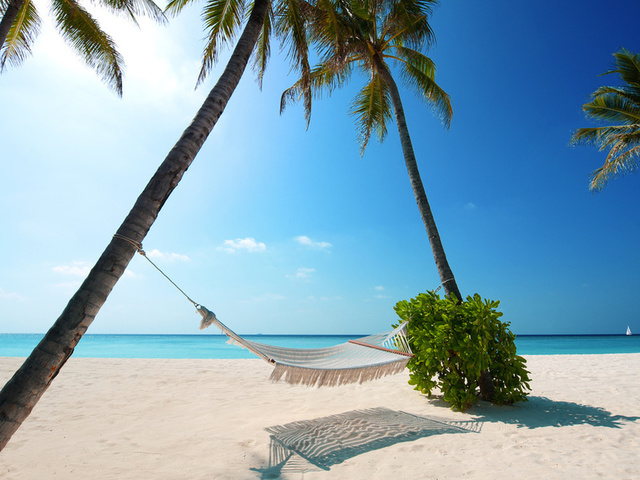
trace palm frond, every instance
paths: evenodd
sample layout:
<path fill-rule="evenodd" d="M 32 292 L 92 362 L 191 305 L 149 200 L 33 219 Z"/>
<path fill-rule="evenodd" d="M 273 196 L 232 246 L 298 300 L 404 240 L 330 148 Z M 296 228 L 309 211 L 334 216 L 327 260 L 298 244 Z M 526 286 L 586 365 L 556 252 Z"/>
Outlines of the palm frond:
<path fill-rule="evenodd" d="M 200 73 L 197 80 L 196 86 L 200 85 L 206 77 L 216 61 L 219 50 L 224 44 L 233 40 L 241 25 L 246 12 L 246 4 L 244 0 L 209 0 L 203 9 L 202 16 L 205 29 L 208 33 L 207 42 L 203 51 L 203 61 Z"/>
<path fill-rule="evenodd" d="M 341 14 L 340 3 L 333 0 L 316 0 L 315 4 L 309 8 L 308 16 L 311 20 L 308 25 L 308 29 L 310 33 L 310 40 L 313 41 L 319 54 L 323 58 L 328 58 L 329 56 L 344 57 L 346 54 L 346 46 L 347 40 L 352 34 L 352 30 L 344 15 Z"/>
<path fill-rule="evenodd" d="M 603 189 L 609 181 L 618 176 L 637 171 L 640 165 L 638 158 L 640 155 L 640 146 L 636 146 L 615 157 L 607 160 L 603 166 L 595 170 L 591 175 L 589 188 L 594 191 L 599 191 Z"/>
<path fill-rule="evenodd" d="M 270 42 L 274 13 L 270 2 L 254 53 L 254 69 L 257 71 L 259 88 L 262 88 L 263 80 L 270 54 Z"/>
<path fill-rule="evenodd" d="M 307 36 L 306 21 L 303 11 L 307 4 L 298 0 L 280 0 L 277 5 L 276 14 L 275 32 L 283 45 L 289 45 L 287 56 L 291 60 L 292 68 L 298 71 L 300 75 L 299 83 L 300 93 L 302 97 L 306 116 L 310 116 L 312 93 L 309 86 L 311 70 L 308 55 L 308 51 L 309 41 Z"/>
<path fill-rule="evenodd" d="M 619 73 L 621 80 L 627 84 L 637 86 L 635 87 L 640 87 L 640 55 L 632 53 L 624 48 L 614 54 L 617 66 L 617 68 L 609 73 Z"/>
<path fill-rule="evenodd" d="M 19 66 L 31 52 L 31 46 L 39 32 L 41 21 L 36 9 L 31 0 L 26 0 L 20 9 L 14 22 L 11 26 L 4 44 L 0 50 L 0 72 L 3 71 L 6 65 Z"/>
<path fill-rule="evenodd" d="M 418 51 L 402 46 L 396 46 L 395 49 L 397 51 L 401 66 L 402 77 L 405 83 L 416 91 L 421 99 L 434 109 L 433 110 L 437 117 L 439 117 L 447 129 L 450 125 L 451 119 L 453 112 L 449 95 L 434 80 L 436 69 L 435 64 L 430 58 Z"/>
<path fill-rule="evenodd" d="M 164 12 L 172 16 L 176 16 L 188 5 L 197 1 L 198 0 L 170 0 L 166 6 Z"/>
<path fill-rule="evenodd" d="M 144 15 L 162 24 L 167 22 L 165 15 L 161 8 L 156 5 L 152 0 L 97 0 L 97 3 L 101 5 L 115 14 L 124 14 L 137 25 L 137 17 Z"/>
<path fill-rule="evenodd" d="M 122 69 L 124 65 L 123 60 L 110 36 L 105 33 L 99 26 L 96 20 L 74 0 L 52 0 L 52 9 L 56 24 L 63 37 L 80 55 L 88 65 L 95 69 L 101 78 L 120 95 L 122 95 Z"/>
<path fill-rule="evenodd" d="M 280 112 L 282 114 L 288 105 L 295 103 L 304 97 L 305 89 L 312 94 L 313 98 L 320 98 L 325 92 L 329 95 L 336 89 L 344 85 L 351 73 L 351 67 L 348 63 L 338 70 L 330 61 L 319 64 L 311 69 L 308 80 L 299 79 L 294 85 L 284 91 L 281 97 Z M 305 117 L 308 129 L 310 121 L 311 113 L 310 102 L 308 110 L 305 103 Z"/>
<path fill-rule="evenodd" d="M 413 49 L 420 50 L 428 47 L 435 43 L 435 35 L 428 21 L 428 18 L 432 12 L 432 7 L 436 2 L 432 1 L 418 0 L 403 0 L 394 2 L 389 16 L 385 19 L 384 32 L 380 38 L 384 38 L 387 44 L 393 41 L 397 44 L 401 44 Z"/>
<path fill-rule="evenodd" d="M 583 109 L 588 117 L 596 120 L 610 122 L 619 122 L 627 124 L 635 124 L 640 123 L 640 106 L 623 96 L 612 93 L 610 94 L 604 94 L 592 99 L 589 103 L 583 105 Z"/>
<path fill-rule="evenodd" d="M 388 87 L 381 79 L 379 75 L 373 75 L 369 83 L 362 88 L 355 98 L 351 106 L 350 115 L 354 116 L 358 132 L 358 138 L 360 145 L 360 153 L 363 155 L 372 133 L 376 132 L 380 141 L 383 141 L 387 133 L 386 123 L 392 117 L 392 107 Z"/>
<path fill-rule="evenodd" d="M 640 137 L 640 125 L 623 125 L 619 126 L 609 126 L 601 127 L 581 128 L 574 132 L 570 141 L 570 145 L 597 145 L 602 150 L 620 141 L 621 138 L 632 137 Z"/>

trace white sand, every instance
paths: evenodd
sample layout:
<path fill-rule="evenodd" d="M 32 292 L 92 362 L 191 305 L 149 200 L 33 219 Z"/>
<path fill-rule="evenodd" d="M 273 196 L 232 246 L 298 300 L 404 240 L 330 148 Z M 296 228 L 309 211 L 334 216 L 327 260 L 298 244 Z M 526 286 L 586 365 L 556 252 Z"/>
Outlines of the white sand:
<path fill-rule="evenodd" d="M 71 359 L 0 456 L 0 478 L 9 480 L 86 479 L 183 479 L 196 480 L 281 478 L 286 479 L 540 479 L 640 479 L 640 354 L 624 355 L 558 356 L 530 356 L 527 361 L 533 377 L 531 401 L 516 407 L 497 407 L 482 403 L 465 414 L 450 411 L 441 400 L 420 395 L 407 384 L 408 373 L 361 385 L 316 389 L 269 383 L 270 366 L 258 360 L 171 360 Z M 376 443 L 349 450 L 349 442 L 365 436 L 366 427 L 334 428 L 327 436 L 316 430 L 318 446 L 334 453 L 321 468 L 295 455 L 282 465 L 270 465 L 270 436 L 264 428 L 380 406 L 424 417 L 457 422 L 470 432 L 442 428 L 424 432 L 409 441 L 398 441 L 391 435 L 383 435 Z M 23 360 L 15 358 L 0 358 L 0 381 L 4 384 Z"/>

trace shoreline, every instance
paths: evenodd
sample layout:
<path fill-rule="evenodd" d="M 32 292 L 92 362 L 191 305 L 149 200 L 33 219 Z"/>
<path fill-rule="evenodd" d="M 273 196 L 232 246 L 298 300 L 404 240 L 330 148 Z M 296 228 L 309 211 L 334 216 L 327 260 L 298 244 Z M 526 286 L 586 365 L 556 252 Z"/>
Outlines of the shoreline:
<path fill-rule="evenodd" d="M 363 384 L 315 389 L 268 382 L 271 366 L 258 359 L 115 359 L 72 357 L 0 455 L 0 478 L 11 480 L 33 480 L 45 478 L 90 479 L 332 479 L 424 478 L 433 479 L 488 478 L 561 479 L 572 478 L 634 478 L 640 468 L 640 406 L 637 401 L 640 396 L 640 354 L 525 355 L 532 380 L 529 401 L 512 407 L 498 407 L 482 402 L 465 413 L 453 412 L 436 396 L 429 398 L 416 392 L 407 382 L 408 372 Z M 310 435 L 311 443 L 332 453 L 321 458 L 301 450 L 308 460 L 294 454 L 281 463 L 267 428 L 290 428 L 293 422 Z M 408 433 L 385 426 L 379 408 L 397 415 L 408 414 L 421 423 Z M 24 357 L 0 357 L 0 381 L 4 384 L 22 362 Z M 364 410 L 374 417 L 359 418 Z M 365 436 L 368 428 L 374 429 L 370 437 Z"/>

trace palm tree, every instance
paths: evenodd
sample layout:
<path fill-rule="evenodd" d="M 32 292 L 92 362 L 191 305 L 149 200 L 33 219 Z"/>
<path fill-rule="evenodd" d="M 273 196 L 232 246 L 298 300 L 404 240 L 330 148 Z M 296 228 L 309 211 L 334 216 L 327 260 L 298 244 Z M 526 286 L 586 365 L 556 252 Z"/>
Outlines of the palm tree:
<path fill-rule="evenodd" d="M 121 96 L 122 92 L 122 76 L 123 60 L 110 36 L 101 29 L 95 18 L 75 0 L 51 0 L 51 9 L 58 29 L 63 37 L 79 54 L 90 67 L 94 68 L 101 78 Z M 17 66 L 31 53 L 31 46 L 39 32 L 41 21 L 35 6 L 32 0 L 0 0 L 0 13 L 2 17 L 0 24 L 0 73 L 9 64 Z M 114 13 L 123 13 L 135 22 L 138 15 L 147 15 L 159 22 L 165 22 L 164 12 L 151 0 L 99 0 L 98 3 Z"/>
<path fill-rule="evenodd" d="M 460 301 L 462 297 L 447 260 L 419 172 L 398 88 L 387 61 L 392 60 L 399 66 L 405 84 L 412 88 L 431 106 L 448 127 L 452 113 L 449 96 L 434 82 L 435 64 L 420 51 L 434 40 L 433 34 L 427 19 L 436 0 L 319 0 L 310 10 L 309 38 L 316 46 L 321 62 L 311 70 L 309 79 L 303 78 L 282 94 L 281 111 L 291 102 L 310 91 L 317 95 L 324 91 L 329 93 L 345 84 L 355 69 L 362 71 L 368 82 L 356 96 L 350 112 L 356 119 L 362 155 L 374 130 L 382 142 L 387 132 L 386 125 L 393 109 L 409 178 L 429 240 L 442 285 L 447 296 L 454 295 Z M 307 124 L 310 119 L 311 103 L 307 102 L 305 109 Z"/>
<path fill-rule="evenodd" d="M 583 144 L 590 144 L 599 146 L 601 150 L 609 149 L 604 165 L 592 172 L 589 188 L 594 191 L 599 191 L 612 179 L 621 174 L 637 170 L 640 151 L 640 56 L 622 48 L 620 51 L 614 54 L 616 67 L 604 74 L 617 73 L 625 84 L 619 87 L 607 86 L 600 87 L 591 95 L 592 100 L 582 106 L 587 117 L 602 122 L 613 122 L 617 124 L 599 127 L 578 129 L 572 136 L 571 141 L 572 145 Z"/>
<path fill-rule="evenodd" d="M 79 289 L 70 300 L 63 312 L 23 364 L 0 392 L 0 451 L 7 443 L 13 434 L 27 417 L 72 353 L 141 244 L 164 204 L 192 162 L 218 120 L 238 83 L 257 44 L 257 66 L 266 65 L 273 14 L 271 0 L 254 0 L 244 27 L 225 69 L 194 118 L 157 170 Z M 220 45 L 229 39 L 241 25 L 245 12 L 249 10 L 248 1 L 238 0 L 233 22 L 227 14 L 206 16 L 212 23 L 207 25 L 210 34 L 207 51 L 213 54 L 205 59 L 203 70 L 205 74 Z M 282 19 L 275 25 L 282 35 L 292 43 L 300 41 L 298 45 L 291 47 L 292 56 L 298 56 L 300 68 L 304 70 L 306 47 L 304 43 L 304 31 L 296 31 L 303 24 L 295 9 L 281 4 L 275 11 L 282 13 Z M 220 0 L 210 0 L 204 10 L 220 4 Z M 297 4 L 296 0 L 281 0 L 294 8 Z M 287 22 L 293 25 L 289 31 L 285 26 Z"/>

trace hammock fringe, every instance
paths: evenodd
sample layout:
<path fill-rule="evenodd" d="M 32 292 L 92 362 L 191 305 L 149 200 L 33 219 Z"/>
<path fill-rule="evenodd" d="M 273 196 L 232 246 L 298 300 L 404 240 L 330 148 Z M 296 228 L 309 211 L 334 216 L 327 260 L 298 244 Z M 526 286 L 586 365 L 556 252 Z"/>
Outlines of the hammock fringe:
<path fill-rule="evenodd" d="M 305 368 L 276 363 L 273 371 L 270 377 L 271 381 L 276 382 L 281 380 L 293 385 L 301 385 L 313 387 L 332 386 L 337 386 L 355 383 L 362 383 L 378 379 L 382 377 L 397 374 L 404 370 L 410 358 L 406 357 L 397 361 L 379 365 L 356 368 L 334 369 L 321 369 Z"/>

